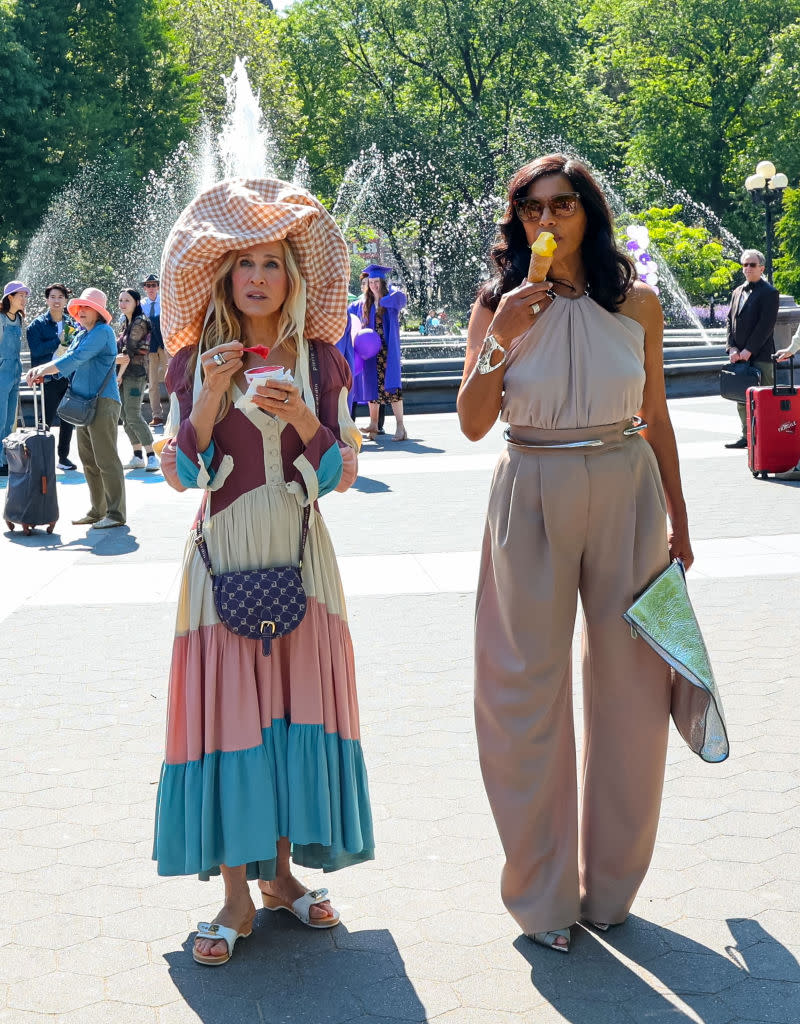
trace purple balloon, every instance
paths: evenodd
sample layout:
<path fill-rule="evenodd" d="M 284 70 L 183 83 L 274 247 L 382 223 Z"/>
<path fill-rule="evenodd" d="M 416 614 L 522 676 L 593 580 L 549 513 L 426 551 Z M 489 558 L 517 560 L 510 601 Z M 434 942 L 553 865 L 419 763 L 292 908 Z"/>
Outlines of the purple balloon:
<path fill-rule="evenodd" d="M 367 328 L 363 328 L 356 336 L 354 340 L 354 348 L 356 353 L 361 356 L 362 360 L 366 360 L 374 357 L 380 351 L 381 345 L 381 340 L 379 334 L 374 330 Z"/>
<path fill-rule="evenodd" d="M 355 377 L 359 375 L 363 372 L 364 366 L 364 362 L 362 358 L 358 353 L 359 352 L 354 352 L 353 363 L 353 376 Z"/>

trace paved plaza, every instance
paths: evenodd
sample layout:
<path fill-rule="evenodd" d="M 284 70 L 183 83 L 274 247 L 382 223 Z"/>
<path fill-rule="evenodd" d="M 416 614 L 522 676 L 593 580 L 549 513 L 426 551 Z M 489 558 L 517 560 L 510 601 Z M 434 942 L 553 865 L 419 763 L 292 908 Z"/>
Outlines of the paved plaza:
<path fill-rule="evenodd" d="M 356 652 L 365 750 L 379 845 L 374 863 L 329 875 L 300 873 L 307 883 L 328 885 L 344 923 L 331 932 L 313 932 L 286 916 L 259 911 L 252 937 L 239 943 L 230 964 L 210 970 L 191 961 L 194 923 L 212 918 L 221 904 L 221 882 L 158 878 L 150 858 L 155 794 L 162 753 L 168 664 L 181 552 L 199 493 L 176 494 L 158 474 L 128 473 L 128 528 L 96 534 L 68 523 L 87 509 L 87 490 L 81 474 L 59 474 L 61 519 L 54 535 L 0 537 L 0 849 L 0 1024 L 394 1024 L 429 1021 L 439 1024 L 798 1024 L 800 1020 L 800 627 L 800 485 L 752 479 L 743 453 L 722 448 L 739 433 L 734 406 L 713 397 L 672 401 L 697 560 L 689 584 L 726 706 L 733 754 L 723 765 L 704 765 L 672 734 L 661 824 L 653 865 L 627 923 L 603 936 L 575 927 L 569 957 L 536 947 L 520 933 L 498 899 L 501 852 L 480 780 L 472 718 L 471 630 L 478 552 L 492 467 L 502 444 L 500 427 L 475 446 L 460 436 L 455 415 L 409 416 L 407 444 L 365 444 L 355 488 L 323 499 L 323 510 L 339 554 Z"/>

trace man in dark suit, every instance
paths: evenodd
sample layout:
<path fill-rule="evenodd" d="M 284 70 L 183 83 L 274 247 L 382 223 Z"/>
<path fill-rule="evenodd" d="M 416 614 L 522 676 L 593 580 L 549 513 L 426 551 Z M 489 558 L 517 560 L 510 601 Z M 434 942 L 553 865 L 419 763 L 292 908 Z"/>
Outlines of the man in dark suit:
<path fill-rule="evenodd" d="M 746 361 L 760 369 L 762 386 L 771 386 L 774 382 L 774 365 L 771 358 L 775 351 L 773 333 L 779 306 L 779 292 L 764 278 L 765 256 L 757 250 L 748 249 L 741 254 L 741 263 L 746 282 L 734 290 L 727 318 L 727 349 L 731 363 Z M 741 425 L 741 436 L 736 441 L 726 444 L 725 448 L 747 448 L 747 420 L 745 403 L 736 403 Z"/>

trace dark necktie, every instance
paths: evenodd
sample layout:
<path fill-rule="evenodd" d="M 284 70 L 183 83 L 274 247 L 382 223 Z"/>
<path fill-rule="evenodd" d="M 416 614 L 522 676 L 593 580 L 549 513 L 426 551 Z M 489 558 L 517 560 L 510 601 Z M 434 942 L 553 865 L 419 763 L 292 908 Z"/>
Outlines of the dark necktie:
<path fill-rule="evenodd" d="M 152 319 L 155 314 L 155 301 L 151 299 L 150 303 L 150 307 L 147 316 Z"/>

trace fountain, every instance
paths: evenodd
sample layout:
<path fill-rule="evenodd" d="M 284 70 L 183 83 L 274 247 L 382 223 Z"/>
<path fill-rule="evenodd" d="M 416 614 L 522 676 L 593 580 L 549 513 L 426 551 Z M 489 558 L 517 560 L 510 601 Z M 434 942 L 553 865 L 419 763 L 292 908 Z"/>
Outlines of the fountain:
<path fill-rule="evenodd" d="M 227 99 L 225 120 L 219 138 L 219 147 L 223 169 L 223 178 L 237 177 L 260 178 L 274 175 L 277 153 L 276 146 L 260 106 L 260 94 L 254 94 L 246 71 L 246 59 L 236 56 L 232 76 L 224 77 Z"/>
<path fill-rule="evenodd" d="M 162 248 L 171 224 L 193 196 L 224 176 L 264 176 L 280 166 L 279 155 L 266 120 L 250 84 L 245 59 L 237 58 L 231 76 L 226 79 L 227 104 L 224 124 L 216 136 L 209 122 L 203 123 L 190 142 L 180 145 L 160 168 L 134 187 L 105 163 L 88 166 L 54 199 L 41 227 L 29 245 L 18 275 L 30 283 L 37 301 L 49 280 L 65 280 L 76 292 L 88 283 L 105 288 L 113 305 L 118 288 L 134 285 L 159 267 Z M 349 165 L 332 210 L 346 236 L 361 224 L 388 240 L 393 262 L 401 270 L 410 294 L 421 311 L 460 302 L 487 273 L 485 257 L 503 201 L 502 195 L 491 193 L 474 200 L 450 197 L 442 214 L 438 168 L 415 153 L 402 151 L 385 157 L 374 145 Z M 410 407 L 416 406 L 415 391 L 430 409 L 439 401 L 424 399 L 431 387 L 447 390 L 444 408 L 451 408 L 463 360 L 464 338 L 457 335 L 428 339 L 404 337 L 404 376 L 408 377 Z M 718 340 L 707 335 L 663 258 L 653 249 L 668 309 L 671 303 L 689 329 L 667 333 L 666 349 L 683 352 L 705 372 L 720 349 L 707 348 L 705 358 L 698 358 L 693 346 Z M 613 185 L 607 175 L 597 171 L 618 216 L 629 216 L 624 187 Z M 302 158 L 293 166 L 292 181 L 299 187 L 310 187 L 309 163 Z M 708 221 L 714 215 L 682 194 L 680 199 Z M 550 139 L 535 149 L 571 151 L 559 139 Z M 716 223 L 727 247 L 738 250 L 739 242 Z M 528 135 L 518 143 L 520 152 L 532 152 Z M 669 186 L 659 175 L 653 175 L 650 185 Z"/>

